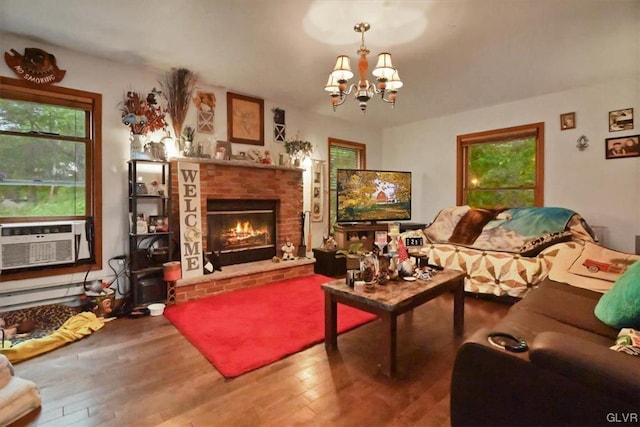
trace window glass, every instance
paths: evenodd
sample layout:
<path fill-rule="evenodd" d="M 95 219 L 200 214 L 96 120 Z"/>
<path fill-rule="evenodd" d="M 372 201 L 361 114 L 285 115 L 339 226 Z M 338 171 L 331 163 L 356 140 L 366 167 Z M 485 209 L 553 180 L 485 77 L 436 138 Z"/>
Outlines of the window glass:
<path fill-rule="evenodd" d="M 458 204 L 466 204 L 478 207 L 502 207 L 539 206 L 543 204 L 543 123 L 536 124 L 466 135 L 458 136 L 459 151 L 458 164 Z"/>
<path fill-rule="evenodd" d="M 0 135 L 0 217 L 39 217 L 62 216 L 84 216 L 86 212 L 86 152 L 84 143 L 54 139 L 25 136 Z"/>
<path fill-rule="evenodd" d="M 79 109 L 60 106 L 19 100 L 5 99 L 0 99 L 0 130 L 7 131 L 42 133 L 57 135 L 82 137 L 86 137 L 85 115 L 85 111 Z"/>
<path fill-rule="evenodd" d="M 366 145 L 353 142 L 338 140 L 329 138 L 329 155 L 330 159 L 329 164 L 329 185 L 330 211 L 329 215 L 330 221 L 330 231 L 332 233 L 336 222 L 337 206 L 337 169 L 361 169 L 365 167 Z"/>

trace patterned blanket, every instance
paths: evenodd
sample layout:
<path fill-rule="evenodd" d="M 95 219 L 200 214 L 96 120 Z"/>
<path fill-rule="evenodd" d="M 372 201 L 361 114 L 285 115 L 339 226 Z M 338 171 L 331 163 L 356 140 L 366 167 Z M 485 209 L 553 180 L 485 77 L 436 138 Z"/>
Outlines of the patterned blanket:
<path fill-rule="evenodd" d="M 500 210 L 492 210 L 472 208 L 468 206 L 457 206 L 441 210 L 431 225 L 424 230 L 430 243 L 452 243 L 465 246 L 469 248 L 525 254 L 529 256 L 534 255 L 551 244 L 572 240 L 593 240 L 590 229 L 577 213 L 569 209 L 553 207 L 529 207 Z"/>

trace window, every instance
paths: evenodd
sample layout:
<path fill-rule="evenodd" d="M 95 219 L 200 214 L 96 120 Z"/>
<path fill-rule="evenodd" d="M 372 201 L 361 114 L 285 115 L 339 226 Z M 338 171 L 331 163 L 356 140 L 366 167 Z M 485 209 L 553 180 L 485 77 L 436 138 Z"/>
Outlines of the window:
<path fill-rule="evenodd" d="M 330 220 L 329 227 L 330 232 L 333 232 L 334 227 L 336 220 L 337 198 L 337 169 L 362 169 L 366 168 L 366 145 L 359 143 L 336 139 L 334 138 L 329 138 L 329 184 L 330 212 L 329 216 Z"/>
<path fill-rule="evenodd" d="M 544 166 L 544 122 L 534 124 L 457 136 L 457 204 L 484 207 L 542 206 L 544 202 L 543 174 Z"/>
<path fill-rule="evenodd" d="M 101 164 L 100 149 L 101 95 L 93 93 L 53 86 L 37 87 L 21 80 L 0 77 L 0 223 L 48 221 L 94 218 L 96 260 L 102 243 L 98 240 L 101 212 Z M 47 276 L 52 274 L 51 269 L 47 269 Z"/>

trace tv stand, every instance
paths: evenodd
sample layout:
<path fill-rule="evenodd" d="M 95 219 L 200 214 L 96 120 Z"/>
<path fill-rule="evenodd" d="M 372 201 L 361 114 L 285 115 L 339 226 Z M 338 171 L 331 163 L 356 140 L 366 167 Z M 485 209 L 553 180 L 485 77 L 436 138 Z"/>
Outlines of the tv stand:
<path fill-rule="evenodd" d="M 379 223 L 374 222 L 368 223 L 335 224 L 334 237 L 339 249 L 348 249 L 349 245 L 358 242 L 363 243 L 362 249 L 369 251 L 373 249 L 376 231 L 388 231 L 389 223 Z M 399 222 L 400 226 L 400 233 L 409 230 L 426 228 L 426 224 L 422 223 L 407 223 Z"/>

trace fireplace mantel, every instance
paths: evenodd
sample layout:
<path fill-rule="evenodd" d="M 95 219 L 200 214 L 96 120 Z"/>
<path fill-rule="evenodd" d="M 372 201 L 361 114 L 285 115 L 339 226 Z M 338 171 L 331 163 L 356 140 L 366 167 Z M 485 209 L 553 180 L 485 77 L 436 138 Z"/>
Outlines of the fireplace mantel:
<path fill-rule="evenodd" d="M 203 158 L 171 158 L 170 162 L 174 163 L 175 162 L 181 161 L 193 163 L 207 164 L 228 166 L 232 167 L 249 168 L 268 169 L 275 170 L 296 171 L 302 175 L 305 169 L 292 167 L 280 166 L 273 164 L 263 164 L 248 160 L 219 160 Z"/>
<path fill-rule="evenodd" d="M 171 159 L 172 170 L 170 187 L 171 195 L 178 195 L 177 162 L 181 161 L 200 164 L 200 177 L 201 217 L 206 219 L 207 199 L 235 199 L 278 200 L 278 217 L 276 223 L 276 247 L 280 248 L 287 238 L 297 247 L 302 243 L 303 179 L 303 169 L 263 164 L 247 161 L 233 160 L 229 161 L 195 158 Z M 208 294 L 269 283 L 273 281 L 313 274 L 313 261 L 309 263 L 296 263 L 287 268 L 285 264 L 270 267 L 265 269 L 277 268 L 268 274 L 253 271 L 254 266 L 239 264 L 234 269 L 233 278 L 223 274 L 229 267 L 223 267 L 223 272 L 217 272 L 211 275 L 203 276 L 202 280 L 178 282 L 178 301 L 182 301 L 197 298 Z M 171 215 L 173 224 L 179 224 L 178 203 L 172 203 Z M 203 249 L 208 252 L 206 242 L 206 221 L 202 221 Z"/>

